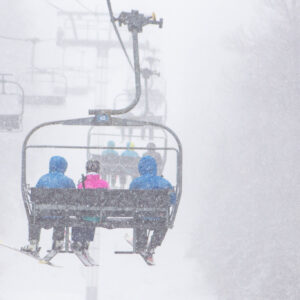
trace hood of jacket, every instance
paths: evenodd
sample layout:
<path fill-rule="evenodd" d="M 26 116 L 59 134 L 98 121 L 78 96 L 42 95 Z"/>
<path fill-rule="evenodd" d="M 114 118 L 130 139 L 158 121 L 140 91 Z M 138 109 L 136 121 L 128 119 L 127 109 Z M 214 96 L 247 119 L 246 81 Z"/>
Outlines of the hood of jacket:
<path fill-rule="evenodd" d="M 115 142 L 114 141 L 110 141 L 107 143 L 107 147 L 115 147 Z"/>
<path fill-rule="evenodd" d="M 156 162 L 154 158 L 150 156 L 145 156 L 139 161 L 138 168 L 140 175 L 149 175 L 156 176 L 157 172 L 157 166 Z"/>
<path fill-rule="evenodd" d="M 66 170 L 68 165 L 66 159 L 60 156 L 52 156 L 49 163 L 49 172 L 56 172 L 65 173 Z"/>

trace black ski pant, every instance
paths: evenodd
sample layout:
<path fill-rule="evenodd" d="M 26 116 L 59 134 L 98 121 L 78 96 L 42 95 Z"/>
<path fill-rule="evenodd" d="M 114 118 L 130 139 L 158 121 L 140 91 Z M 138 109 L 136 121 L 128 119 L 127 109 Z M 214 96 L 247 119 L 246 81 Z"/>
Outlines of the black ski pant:
<path fill-rule="evenodd" d="M 42 227 L 38 226 L 40 225 L 33 224 L 29 224 L 29 240 L 35 240 L 39 241 Z M 53 241 L 57 241 L 56 240 L 60 241 L 64 240 L 65 231 L 65 227 L 54 227 L 53 229 L 53 233 L 52 237 Z"/>
<path fill-rule="evenodd" d="M 161 245 L 166 235 L 168 229 L 169 228 L 165 226 L 161 226 L 154 229 L 150 242 L 148 249 L 149 250 L 153 250 L 157 247 Z M 148 238 L 147 229 L 135 228 L 134 230 L 134 234 L 136 238 L 136 251 L 139 252 L 144 250 L 147 248 Z"/>
<path fill-rule="evenodd" d="M 72 241 L 75 242 L 79 242 L 83 243 L 87 241 L 90 242 L 94 240 L 95 231 L 95 227 L 73 227 L 72 230 Z"/>

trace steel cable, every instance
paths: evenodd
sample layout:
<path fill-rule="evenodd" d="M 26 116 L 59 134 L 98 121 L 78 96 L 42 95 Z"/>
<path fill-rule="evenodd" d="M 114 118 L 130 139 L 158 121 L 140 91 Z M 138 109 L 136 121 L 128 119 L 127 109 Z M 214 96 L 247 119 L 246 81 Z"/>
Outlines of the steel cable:
<path fill-rule="evenodd" d="M 124 53 L 131 68 L 134 72 L 134 67 L 130 59 L 126 49 L 119 32 L 117 27 L 115 23 L 115 17 L 114 17 L 112 8 L 110 0 L 107 0 L 107 5 L 111 21 L 115 32 L 117 36 L 122 48 Z"/>

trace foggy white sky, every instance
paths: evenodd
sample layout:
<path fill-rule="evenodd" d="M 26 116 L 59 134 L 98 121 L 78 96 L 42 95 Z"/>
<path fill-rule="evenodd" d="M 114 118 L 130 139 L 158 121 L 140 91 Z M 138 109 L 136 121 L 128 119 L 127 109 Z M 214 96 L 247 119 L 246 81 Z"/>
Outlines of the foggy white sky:
<path fill-rule="evenodd" d="M 226 281 L 230 276 L 231 263 L 238 265 L 243 254 L 249 251 L 244 270 L 252 267 L 251 256 L 259 256 L 263 251 L 265 245 L 274 241 L 258 234 L 265 228 L 261 205 L 265 205 L 268 212 L 272 206 L 268 207 L 269 193 L 256 176 L 256 168 L 264 163 L 264 145 L 258 138 L 261 132 L 267 146 L 271 149 L 268 154 L 272 158 L 273 150 L 269 131 L 260 130 L 259 126 L 244 111 L 242 116 L 234 108 L 239 99 L 233 104 L 226 93 L 219 97 L 224 92 L 219 90 L 224 80 L 224 66 L 231 68 L 232 55 L 226 47 L 226 40 L 239 29 L 257 28 L 259 34 L 261 0 L 190 0 L 184 1 L 172 0 L 111 0 L 115 13 L 125 10 L 137 9 L 146 14 L 151 14 L 154 10 L 158 18 L 164 18 L 164 26 L 162 30 L 153 26 L 145 27 L 143 36 L 148 37 L 152 45 L 160 49 L 159 55 L 163 64 L 162 73 L 167 82 L 168 118 L 167 124 L 178 134 L 183 144 L 184 156 L 184 183 L 182 203 L 179 211 L 174 230 L 170 233 L 171 239 L 175 245 L 179 236 L 181 243 L 176 250 L 170 246 L 162 247 L 166 258 L 169 252 L 186 250 L 190 246 L 181 241 L 188 240 L 194 247 L 196 230 L 201 229 L 201 242 L 209 241 L 206 246 L 200 247 L 205 258 L 215 255 L 222 265 L 224 256 L 224 269 L 228 270 L 228 274 L 212 277 L 212 282 L 218 287 L 218 279 Z M 57 26 L 57 13 L 43 0 L 2 0 L 0 4 L 0 34 L 21 37 L 55 38 Z M 8 61 L 12 60 L 11 71 L 20 65 L 13 64 L 15 57 L 25 57 L 19 61 L 28 64 L 29 50 L 22 44 L 0 41 L 0 45 L 4 45 L 0 51 L 4 51 Z M 56 60 L 48 45 L 42 45 L 38 64 L 46 66 Z M 75 0 L 48 0 L 53 4 L 67 10 L 84 10 Z M 64 116 L 65 111 L 52 109 L 48 111 L 44 110 L 40 117 L 55 119 L 59 116 Z M 98 7 L 106 9 L 105 0 L 80 0 L 91 9 Z M 82 102 L 80 109 L 76 110 L 69 106 L 66 114 L 70 117 L 77 113 L 86 116 L 88 107 Z M 271 123 L 278 124 L 277 115 L 271 117 L 265 112 L 261 112 L 263 124 Z M 279 136 L 277 145 L 286 138 L 284 132 L 272 131 L 272 134 Z M 254 291 L 261 284 L 246 278 Z M 234 291 L 239 280 L 234 280 L 229 289 Z M 269 223 L 277 230 L 276 218 L 272 218 Z M 234 257 L 230 256 L 237 248 L 240 252 Z M 169 266 L 163 265 L 166 273 L 157 273 L 167 275 Z M 125 60 L 120 49 L 118 58 Z M 274 174 L 280 185 L 280 174 Z M 184 265 L 185 275 L 191 271 Z M 20 149 L 15 149 L 15 155 L 20 155 Z M 240 300 L 239 296 L 226 299 Z M 274 161 L 280 165 L 279 160 L 276 155 Z M 153 278 L 149 275 L 148 280 L 150 285 Z M 176 278 L 172 284 L 180 285 Z M 218 273 L 217 264 L 212 270 Z M 201 297 L 199 288 L 199 299 L 210 299 Z M 286 217 L 278 213 L 280 219 Z M 288 231 L 288 227 L 278 227 Z M 28 122 L 31 116 L 25 115 Z M 291 129 L 287 125 L 286 133 Z M 272 171 L 262 168 L 264 172 Z M 263 275 L 265 271 L 258 268 Z M 0 65 L 7 61 L 3 59 Z M 245 106 L 251 107 L 251 102 Z M 245 128 L 239 128 L 243 123 Z M 255 245 L 251 248 L 248 243 Z M 232 174 L 233 169 L 238 172 Z M 268 180 L 272 182 L 272 175 Z M 10 137 L 11 144 L 14 138 Z"/>

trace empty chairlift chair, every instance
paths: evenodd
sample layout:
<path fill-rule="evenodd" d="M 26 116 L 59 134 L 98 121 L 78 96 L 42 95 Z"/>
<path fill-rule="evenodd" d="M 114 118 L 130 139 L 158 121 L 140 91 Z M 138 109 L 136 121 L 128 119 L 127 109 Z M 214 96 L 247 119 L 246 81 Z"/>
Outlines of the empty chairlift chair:
<path fill-rule="evenodd" d="M 24 109 L 24 93 L 23 89 L 20 84 L 15 81 L 7 80 L 6 77 L 12 74 L 0 74 L 0 131 L 14 131 L 22 129 L 22 120 Z"/>
<path fill-rule="evenodd" d="M 54 70 L 48 69 L 34 69 L 21 75 L 21 82 L 24 82 L 25 98 L 25 104 L 44 105 L 57 105 L 64 104 L 66 100 L 67 94 L 67 80 L 65 76 L 60 72 Z"/>

